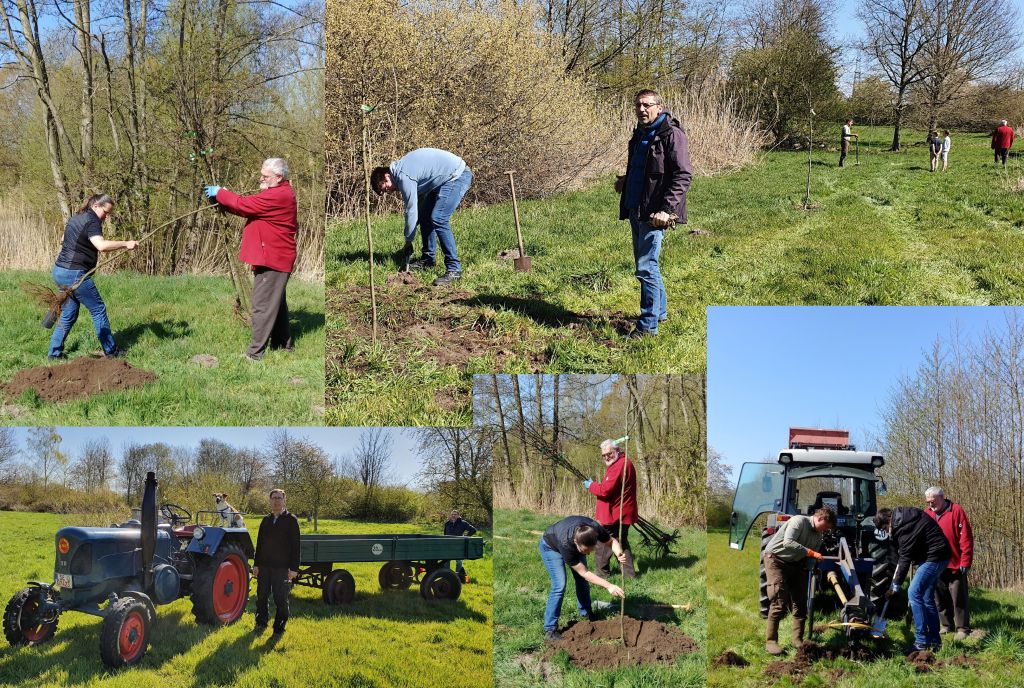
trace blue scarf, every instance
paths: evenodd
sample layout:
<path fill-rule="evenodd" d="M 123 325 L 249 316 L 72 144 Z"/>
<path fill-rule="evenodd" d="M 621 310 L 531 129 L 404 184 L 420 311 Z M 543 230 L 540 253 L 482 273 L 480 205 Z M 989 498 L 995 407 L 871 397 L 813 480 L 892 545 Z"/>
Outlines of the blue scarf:
<path fill-rule="evenodd" d="M 645 128 L 634 149 L 631 161 L 627 170 L 625 185 L 625 206 L 628 211 L 638 209 L 641 201 L 647 160 L 651 144 L 659 128 L 665 120 L 668 114 L 667 112 L 662 112 L 657 119 Z"/>

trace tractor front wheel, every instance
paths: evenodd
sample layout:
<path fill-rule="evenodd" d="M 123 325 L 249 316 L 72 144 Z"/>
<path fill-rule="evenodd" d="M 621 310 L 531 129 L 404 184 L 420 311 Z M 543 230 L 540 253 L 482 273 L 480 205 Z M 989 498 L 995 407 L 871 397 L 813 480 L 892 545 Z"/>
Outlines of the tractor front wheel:
<path fill-rule="evenodd" d="M 107 667 L 116 668 L 133 665 L 141 661 L 145 654 L 148 645 L 151 620 L 148 607 L 137 598 L 126 597 L 118 600 L 103 620 L 100 641 L 100 651 L 102 660 Z"/>
<path fill-rule="evenodd" d="M 428 601 L 443 600 L 457 600 L 461 593 L 461 582 L 455 572 L 447 568 L 438 568 L 426 576 L 421 583 L 421 596 Z"/>
<path fill-rule="evenodd" d="M 58 623 L 57 616 L 50 620 L 40 620 L 38 613 L 42 603 L 48 599 L 49 593 L 38 587 L 29 587 L 21 590 L 14 594 L 6 606 L 3 618 L 3 626 L 5 637 L 11 645 L 36 645 L 47 641 L 53 637 Z"/>
<path fill-rule="evenodd" d="M 196 564 L 191 597 L 194 616 L 198 622 L 213 625 L 223 625 L 233 623 L 240 618 L 248 600 L 250 571 L 247 559 L 241 548 L 237 544 L 230 543 L 221 545 L 215 555 L 200 559 Z"/>

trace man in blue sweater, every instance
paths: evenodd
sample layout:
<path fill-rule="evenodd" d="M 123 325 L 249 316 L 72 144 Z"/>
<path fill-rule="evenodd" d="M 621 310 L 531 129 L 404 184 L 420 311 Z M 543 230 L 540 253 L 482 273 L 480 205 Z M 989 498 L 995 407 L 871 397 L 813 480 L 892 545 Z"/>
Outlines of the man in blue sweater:
<path fill-rule="evenodd" d="M 433 148 L 421 148 L 412 151 L 386 167 L 376 167 L 371 174 L 371 186 L 377 194 L 397 192 L 402 195 L 405 211 L 405 255 L 411 254 L 416 225 L 420 224 L 422 243 L 422 258 L 410 263 L 410 268 L 418 270 L 431 268 L 435 265 L 436 244 L 440 243 L 445 262 L 446 273 L 432 282 L 434 286 L 447 285 L 461 278 L 462 270 L 457 254 L 454 236 L 451 228 L 450 219 L 471 184 L 472 174 L 465 161 L 450 152 Z"/>

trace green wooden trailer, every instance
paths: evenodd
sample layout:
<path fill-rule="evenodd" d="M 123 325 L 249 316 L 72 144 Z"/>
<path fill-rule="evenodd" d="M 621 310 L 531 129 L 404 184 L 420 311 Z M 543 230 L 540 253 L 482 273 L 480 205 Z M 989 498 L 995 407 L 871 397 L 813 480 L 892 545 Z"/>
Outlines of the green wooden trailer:
<path fill-rule="evenodd" d="M 407 590 L 414 582 L 419 584 L 421 595 L 428 600 L 456 600 L 461 593 L 461 579 L 446 565 L 449 560 L 473 560 L 483 557 L 484 540 L 478 537 L 408 534 L 386 534 L 382 535 L 304 535 L 301 539 L 299 576 L 293 582 L 298 585 L 321 588 L 324 602 L 330 605 L 349 603 L 354 599 L 355 583 L 351 574 L 343 568 L 333 569 L 335 563 L 356 562 L 382 562 L 377 580 L 384 591 Z"/>

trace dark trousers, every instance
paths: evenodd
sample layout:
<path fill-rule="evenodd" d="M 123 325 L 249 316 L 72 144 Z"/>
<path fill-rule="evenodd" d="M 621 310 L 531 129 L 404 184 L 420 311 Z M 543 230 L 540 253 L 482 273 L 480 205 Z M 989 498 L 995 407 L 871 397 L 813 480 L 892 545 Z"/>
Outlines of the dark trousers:
<path fill-rule="evenodd" d="M 768 619 L 782 620 L 790 609 L 795 620 L 805 620 L 807 613 L 807 593 L 808 571 L 804 561 L 790 563 L 782 562 L 775 557 L 765 555 L 765 566 L 769 603 Z"/>
<path fill-rule="evenodd" d="M 1004 167 L 1007 161 L 1008 154 L 1009 148 L 995 148 L 994 153 L 995 163 L 998 164 L 1001 162 Z"/>
<path fill-rule="evenodd" d="M 252 298 L 252 340 L 247 353 L 254 358 L 261 358 L 268 347 L 292 350 L 293 344 L 288 318 L 288 310 L 286 300 L 286 286 L 291 273 L 278 271 L 260 266 L 254 269 L 254 284 Z"/>
<path fill-rule="evenodd" d="M 269 618 L 269 595 L 273 593 L 275 609 L 274 632 L 283 632 L 289 615 L 289 594 L 291 586 L 287 578 L 288 567 L 275 567 L 259 566 L 259 573 L 257 579 L 257 606 L 255 622 L 257 626 L 266 626 Z"/>
<path fill-rule="evenodd" d="M 839 162 L 840 167 L 844 166 L 844 162 L 848 154 L 850 146 L 850 139 L 841 139 L 841 152 Z"/>
<path fill-rule="evenodd" d="M 962 573 L 959 569 L 952 569 L 946 568 L 939 577 L 936 588 L 935 596 L 942 627 L 970 633 L 968 590 L 967 575 Z"/>
<path fill-rule="evenodd" d="M 627 562 L 621 567 L 628 578 L 635 577 L 630 547 L 628 540 L 629 524 L 622 524 L 622 536 L 619 540 L 619 521 L 612 524 L 603 526 L 612 536 L 618 539 L 622 548 L 627 554 Z M 609 544 L 598 542 L 595 553 L 595 565 L 597 574 L 608 579 L 612 575 L 609 566 L 613 553 Z"/>

